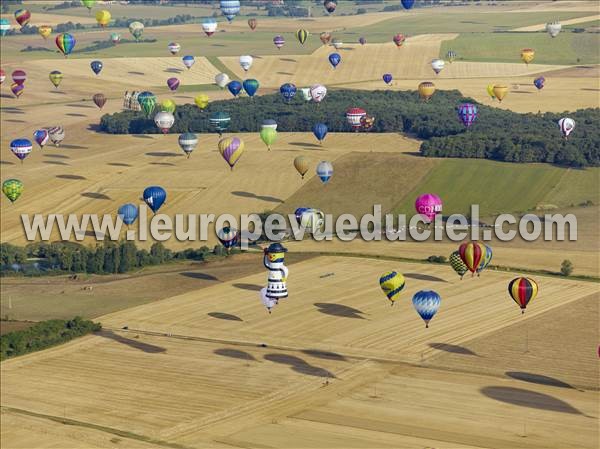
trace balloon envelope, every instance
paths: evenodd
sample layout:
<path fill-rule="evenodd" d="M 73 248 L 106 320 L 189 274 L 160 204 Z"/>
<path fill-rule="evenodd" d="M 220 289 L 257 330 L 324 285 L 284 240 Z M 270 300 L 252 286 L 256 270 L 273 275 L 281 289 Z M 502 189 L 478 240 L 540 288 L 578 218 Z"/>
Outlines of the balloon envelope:
<path fill-rule="evenodd" d="M 320 178 L 323 183 L 327 183 L 331 178 L 333 174 L 333 167 L 331 163 L 327 161 L 322 161 L 317 165 L 316 172 L 317 176 Z"/>
<path fill-rule="evenodd" d="M 127 203 L 119 207 L 118 211 L 118 215 L 124 223 L 128 226 L 135 222 L 138 216 L 138 207 L 131 203 Z"/>
<path fill-rule="evenodd" d="M 239 94 L 242 89 L 243 85 L 239 81 L 235 80 L 233 80 L 227 84 L 227 87 L 231 94 L 235 97 Z"/>
<path fill-rule="evenodd" d="M 478 115 L 478 111 L 476 105 L 469 103 L 464 103 L 459 106 L 458 111 L 459 118 L 465 127 L 470 127 L 476 120 Z"/>
<path fill-rule="evenodd" d="M 237 14 L 239 13 L 240 9 L 240 0 L 220 0 L 220 6 L 222 14 L 226 17 L 228 21 L 232 21 Z"/>
<path fill-rule="evenodd" d="M 97 107 L 99 107 L 101 110 L 107 101 L 107 99 L 104 94 L 100 93 L 96 93 L 92 98 Z"/>
<path fill-rule="evenodd" d="M 318 84 L 317 85 L 313 85 L 310 89 L 310 93 L 311 99 L 317 103 L 318 103 L 322 102 L 327 94 L 327 89 L 324 85 Z"/>
<path fill-rule="evenodd" d="M 536 297 L 539 289 L 537 282 L 531 278 L 522 277 L 511 280 L 508 286 L 508 291 L 511 297 L 521 309 L 523 314 L 530 301 Z"/>
<path fill-rule="evenodd" d="M 426 324 L 427 328 L 430 321 L 437 312 L 439 308 L 441 301 L 439 294 L 434 291 L 429 291 L 423 290 L 418 292 L 414 295 L 412 300 L 414 308 Z"/>
<path fill-rule="evenodd" d="M 403 275 L 395 271 L 392 271 L 382 274 L 379 280 L 380 286 L 383 292 L 387 298 L 392 304 L 398 299 L 401 292 L 405 286 L 405 280 Z"/>
<path fill-rule="evenodd" d="M 142 196 L 145 203 L 149 206 L 153 213 L 157 212 L 166 200 L 167 193 L 162 187 L 158 186 L 150 186 L 145 189 Z"/>
<path fill-rule="evenodd" d="M 172 77 L 167 80 L 167 85 L 170 90 L 172 91 L 176 91 L 180 84 L 180 82 L 178 78 Z"/>
<path fill-rule="evenodd" d="M 20 180 L 16 179 L 8 179 L 2 183 L 2 191 L 11 202 L 13 203 L 21 196 L 24 186 Z"/>
<path fill-rule="evenodd" d="M 235 165 L 238 161 L 243 153 L 244 149 L 244 144 L 243 140 L 238 137 L 229 137 L 220 140 L 218 144 L 219 151 L 224 160 L 226 161 L 232 170 Z"/>
<path fill-rule="evenodd" d="M 558 123 L 561 133 L 566 139 L 574 129 L 576 124 L 574 120 L 570 118 L 566 117 L 565 118 L 561 118 Z"/>
<path fill-rule="evenodd" d="M 31 153 L 32 149 L 32 143 L 27 139 L 14 139 L 10 144 L 10 149 L 13 154 L 22 161 Z"/>
<path fill-rule="evenodd" d="M 191 153 L 196 147 L 198 143 L 198 138 L 194 133 L 186 132 L 188 133 L 181 134 L 178 139 L 178 142 L 183 152 L 189 157 Z"/>
<path fill-rule="evenodd" d="M 440 197 L 436 194 L 426 193 L 418 196 L 415 202 L 415 207 L 416 211 L 420 214 L 427 223 L 429 223 L 433 221 L 436 215 L 442 213 L 442 201 Z"/>
<path fill-rule="evenodd" d="M 41 149 L 46 145 L 49 139 L 49 134 L 47 129 L 37 129 L 33 134 L 34 139 Z"/>
<path fill-rule="evenodd" d="M 318 123 L 313 126 L 313 127 L 312 131 L 315 136 L 319 142 L 322 142 L 326 136 L 328 132 L 328 128 L 326 124 L 322 123 Z"/>
<path fill-rule="evenodd" d="M 61 33 L 56 37 L 55 42 L 58 48 L 63 54 L 66 57 L 71 53 L 76 43 L 75 38 L 71 34 L 67 33 Z"/>
<path fill-rule="evenodd" d="M 308 172 L 309 166 L 309 162 L 307 158 L 303 156 L 297 156 L 294 160 L 293 164 L 295 168 L 304 180 L 304 175 Z"/>
<path fill-rule="evenodd" d="M 383 75 L 382 79 L 383 79 L 385 83 L 389 85 L 392 82 L 393 78 L 392 74 L 387 73 Z"/>
<path fill-rule="evenodd" d="M 188 70 L 194 65 L 195 61 L 195 60 L 194 56 L 188 55 L 187 55 L 182 58 L 182 61 L 184 65 Z"/>
<path fill-rule="evenodd" d="M 205 94 L 198 94 L 194 99 L 194 101 L 197 107 L 202 110 L 208 107 L 209 101 L 209 97 Z"/>
<path fill-rule="evenodd" d="M 93 72 L 97 75 L 101 72 L 103 68 L 103 65 L 102 61 L 98 60 L 95 60 L 90 63 L 90 66 Z"/>
<path fill-rule="evenodd" d="M 541 90 L 544 86 L 545 82 L 545 78 L 543 76 L 539 76 L 541 77 L 536 78 L 533 83 L 538 90 Z"/>
<path fill-rule="evenodd" d="M 280 87 L 280 92 L 285 102 L 290 102 L 296 94 L 297 90 L 296 86 L 290 83 L 286 83 L 281 86 Z"/>
<path fill-rule="evenodd" d="M 259 82 L 255 79 L 246 79 L 242 84 L 244 90 L 247 94 L 249 97 L 253 97 L 257 91 L 259 87 Z"/>
<path fill-rule="evenodd" d="M 263 128 L 260 132 L 260 136 L 262 141 L 266 144 L 269 151 L 271 150 L 271 146 L 276 140 L 277 136 L 277 132 L 275 129 L 271 128 Z"/>
<path fill-rule="evenodd" d="M 341 55 L 338 53 L 331 53 L 328 58 L 330 63 L 334 69 L 340 64 L 341 60 Z"/>
<path fill-rule="evenodd" d="M 215 83 L 221 88 L 223 88 L 229 83 L 230 79 L 228 75 L 224 73 L 220 73 L 215 76 Z"/>

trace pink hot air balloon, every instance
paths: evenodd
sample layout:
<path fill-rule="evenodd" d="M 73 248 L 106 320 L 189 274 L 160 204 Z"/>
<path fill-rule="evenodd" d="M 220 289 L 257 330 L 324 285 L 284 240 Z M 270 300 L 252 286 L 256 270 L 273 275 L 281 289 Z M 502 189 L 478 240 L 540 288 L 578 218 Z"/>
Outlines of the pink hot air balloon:
<path fill-rule="evenodd" d="M 432 222 L 437 214 L 442 213 L 442 200 L 438 195 L 434 194 L 426 193 L 418 197 L 415 202 L 415 209 L 424 219 L 428 223 Z"/>
<path fill-rule="evenodd" d="M 176 91 L 180 84 L 180 82 L 177 78 L 173 77 L 167 80 L 167 85 L 171 91 Z"/>

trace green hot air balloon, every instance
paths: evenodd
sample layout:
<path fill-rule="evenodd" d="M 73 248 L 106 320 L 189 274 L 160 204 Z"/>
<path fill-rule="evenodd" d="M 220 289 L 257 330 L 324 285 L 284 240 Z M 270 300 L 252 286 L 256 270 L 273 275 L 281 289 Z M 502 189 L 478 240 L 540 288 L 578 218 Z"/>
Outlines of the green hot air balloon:
<path fill-rule="evenodd" d="M 209 122 L 210 126 L 214 129 L 222 136 L 222 132 L 228 129 L 231 119 L 230 114 L 226 112 L 221 111 L 217 111 L 212 113 L 209 117 Z"/>
<path fill-rule="evenodd" d="M 453 269 L 462 279 L 464 275 L 468 270 L 467 264 L 465 264 L 460 256 L 459 251 L 454 251 L 450 256 L 449 260 L 450 264 Z"/>
<path fill-rule="evenodd" d="M 260 132 L 260 137 L 267 147 L 269 151 L 271 150 L 271 146 L 276 140 L 277 136 L 277 132 L 275 129 L 271 128 L 263 128 Z"/>
<path fill-rule="evenodd" d="M 147 118 L 150 118 L 156 106 L 157 100 L 156 96 L 151 92 L 145 91 L 138 94 L 138 102 L 142 110 Z"/>
<path fill-rule="evenodd" d="M 82 4 L 89 10 L 91 10 L 95 4 L 96 2 L 96 0 L 82 0 Z"/>
<path fill-rule="evenodd" d="M 144 24 L 138 21 L 133 21 L 135 22 L 130 23 L 128 28 L 131 34 L 135 39 L 137 42 L 140 39 L 143 33 L 144 29 Z"/>
<path fill-rule="evenodd" d="M 22 193 L 23 189 L 23 184 L 20 180 L 16 179 L 9 179 L 4 181 L 2 185 L 2 190 L 9 200 L 13 203 L 19 198 Z"/>

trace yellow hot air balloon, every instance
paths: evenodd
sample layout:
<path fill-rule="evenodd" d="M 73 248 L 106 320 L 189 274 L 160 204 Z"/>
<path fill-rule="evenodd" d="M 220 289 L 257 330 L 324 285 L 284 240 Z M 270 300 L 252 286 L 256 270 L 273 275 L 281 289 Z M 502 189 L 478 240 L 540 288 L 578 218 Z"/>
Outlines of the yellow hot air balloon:
<path fill-rule="evenodd" d="M 176 108 L 176 104 L 173 100 L 169 99 L 164 99 L 160 104 L 160 111 L 163 111 L 168 112 L 172 114 L 175 112 Z"/>
<path fill-rule="evenodd" d="M 299 156 L 294 159 L 294 166 L 303 179 L 304 179 L 304 175 L 308 172 L 309 168 L 309 162 L 307 158 L 303 156 Z"/>
<path fill-rule="evenodd" d="M 495 98 L 494 89 L 494 85 L 492 84 L 488 84 L 486 88 L 488 94 L 491 98 L 493 101 Z"/>
<path fill-rule="evenodd" d="M 209 102 L 209 97 L 205 94 L 198 94 L 194 99 L 194 101 L 196 105 L 199 109 L 203 110 L 208 106 Z"/>
<path fill-rule="evenodd" d="M 43 25 L 38 27 L 38 32 L 45 40 L 52 32 L 52 27 L 47 25 Z"/>
<path fill-rule="evenodd" d="M 50 72 L 49 77 L 50 80 L 55 87 L 58 88 L 63 78 L 63 74 L 59 71 L 55 70 L 55 71 Z"/>
<path fill-rule="evenodd" d="M 527 64 L 528 64 L 533 61 L 535 54 L 535 50 L 528 48 L 521 50 L 521 59 Z"/>
<path fill-rule="evenodd" d="M 423 82 L 419 84 L 418 89 L 419 94 L 421 98 L 425 100 L 429 100 L 434 93 L 436 89 L 434 84 L 431 82 Z"/>
<path fill-rule="evenodd" d="M 99 25 L 103 28 L 107 25 L 108 25 L 111 19 L 111 15 L 109 11 L 105 10 L 101 10 L 97 12 L 95 16 L 97 21 Z"/>
<path fill-rule="evenodd" d="M 395 301 L 399 298 L 400 293 L 405 286 L 405 280 L 402 274 L 395 271 L 391 271 L 385 273 L 381 276 L 379 281 L 381 289 L 393 306 Z"/>
<path fill-rule="evenodd" d="M 504 85 L 494 85 L 493 90 L 494 95 L 496 99 L 497 99 L 501 102 L 508 92 L 508 86 Z"/>

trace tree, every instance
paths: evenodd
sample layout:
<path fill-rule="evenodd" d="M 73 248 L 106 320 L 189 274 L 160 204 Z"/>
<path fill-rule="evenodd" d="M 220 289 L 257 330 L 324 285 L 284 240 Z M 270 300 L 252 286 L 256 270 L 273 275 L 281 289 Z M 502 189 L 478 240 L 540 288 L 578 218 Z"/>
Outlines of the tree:
<path fill-rule="evenodd" d="M 560 271 L 563 276 L 569 276 L 573 273 L 574 267 L 571 261 L 569 260 L 563 260 Z"/>

